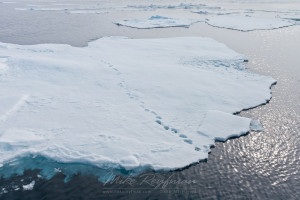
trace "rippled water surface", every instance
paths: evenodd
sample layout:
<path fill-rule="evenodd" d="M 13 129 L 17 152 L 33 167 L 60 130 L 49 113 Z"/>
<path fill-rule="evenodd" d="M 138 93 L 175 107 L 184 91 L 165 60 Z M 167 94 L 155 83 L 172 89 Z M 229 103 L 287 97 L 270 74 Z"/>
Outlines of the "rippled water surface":
<path fill-rule="evenodd" d="M 179 171 L 164 173 L 147 172 L 129 180 L 120 178 L 118 181 L 104 185 L 98 182 L 97 178 L 78 175 L 68 182 L 64 183 L 64 176 L 60 173 L 48 181 L 36 178 L 38 171 L 28 171 L 22 176 L 13 177 L 7 180 L 0 180 L 0 188 L 6 188 L 9 192 L 0 196 L 1 199 L 122 199 L 253 199 L 300 199 L 300 81 L 300 25 L 281 29 L 265 31 L 241 32 L 211 27 L 203 23 L 195 24 L 188 29 L 184 28 L 157 29 L 139 30 L 112 25 L 111 21 L 123 19 L 122 15 L 126 14 L 130 16 L 132 12 L 113 13 L 97 15 L 70 15 L 58 14 L 54 15 L 50 12 L 17 12 L 12 9 L 17 5 L 6 4 L 1 6 L 0 19 L 0 41 L 23 44 L 48 43 L 66 43 L 76 46 L 83 46 L 89 41 L 103 36 L 114 35 L 119 35 L 137 38 L 169 37 L 174 36 L 204 36 L 211 37 L 225 44 L 236 51 L 247 56 L 249 60 L 248 68 L 254 72 L 270 76 L 277 80 L 277 84 L 272 87 L 272 98 L 270 103 L 247 111 L 243 111 L 239 115 L 248 117 L 260 121 L 264 127 L 264 132 L 252 132 L 245 136 L 229 140 L 224 143 L 217 142 L 209 155 L 206 162 L 202 162 Z M 179 180 L 192 181 L 192 183 L 178 184 L 168 184 L 164 187 L 156 183 L 151 185 L 149 179 L 156 180 Z M 34 179 L 37 183 L 32 191 L 13 190 L 12 186 L 28 184 Z M 134 15 L 147 16 L 142 11 Z M 190 16 L 195 15 L 188 12 Z"/>

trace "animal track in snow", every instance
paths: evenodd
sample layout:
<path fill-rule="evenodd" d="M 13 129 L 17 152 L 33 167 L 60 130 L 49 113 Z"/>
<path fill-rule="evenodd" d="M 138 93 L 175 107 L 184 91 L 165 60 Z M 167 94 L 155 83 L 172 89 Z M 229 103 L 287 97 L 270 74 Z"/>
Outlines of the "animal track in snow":
<path fill-rule="evenodd" d="M 126 81 L 120 76 L 119 76 L 121 81 L 118 84 L 118 86 L 124 89 L 126 93 L 126 94 L 129 98 L 134 100 L 139 104 L 141 108 L 143 108 L 145 112 L 150 113 L 154 115 L 156 119 L 155 122 L 156 123 L 161 126 L 162 126 L 165 131 L 170 131 L 175 134 L 176 134 L 180 131 L 179 130 L 163 123 L 162 121 L 162 117 L 157 114 L 158 113 L 154 111 L 146 107 L 145 108 L 145 103 L 142 101 L 140 99 L 137 95 L 134 95 L 131 91 L 126 85 Z M 115 71 L 118 72 L 117 75 L 121 75 L 122 74 L 115 66 L 110 63 L 102 60 L 102 62 Z M 191 139 L 188 139 L 186 135 L 182 134 L 181 134 L 178 136 L 185 139 L 183 141 L 189 144 L 191 144 L 193 143 Z"/>

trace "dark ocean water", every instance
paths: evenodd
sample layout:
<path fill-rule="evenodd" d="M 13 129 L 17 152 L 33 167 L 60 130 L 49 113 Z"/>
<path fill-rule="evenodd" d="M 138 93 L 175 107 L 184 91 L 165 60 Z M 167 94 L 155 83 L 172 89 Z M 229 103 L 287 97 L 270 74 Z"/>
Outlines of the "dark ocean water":
<path fill-rule="evenodd" d="M 59 173 L 50 180 L 37 178 L 38 170 L 26 171 L 23 175 L 0 180 L 0 188 L 6 188 L 7 193 L 0 195 L 0 199 L 275 199 L 300 199 L 300 39 L 300 25 L 281 29 L 265 31 L 241 32 L 211 27 L 203 23 L 194 25 L 188 29 L 182 28 L 139 30 L 114 26 L 110 21 L 122 18 L 121 14 L 116 13 L 91 16 L 81 16 L 58 14 L 54 15 L 50 12 L 16 12 L 12 9 L 14 5 L 1 5 L 0 20 L 0 41 L 22 44 L 51 43 L 66 43 L 76 46 L 84 46 L 86 42 L 103 36 L 114 35 L 120 35 L 135 38 L 167 37 L 176 36 L 204 36 L 211 37 L 225 44 L 236 51 L 247 56 L 250 61 L 247 65 L 250 71 L 274 77 L 278 83 L 272 87 L 272 98 L 269 104 L 242 112 L 238 115 L 249 117 L 262 123 L 264 128 L 264 132 L 251 132 L 247 135 L 224 142 L 216 142 L 206 160 L 197 164 L 178 171 L 164 173 L 146 172 L 136 177 L 117 177 L 111 182 L 104 184 L 99 182 L 96 177 L 77 175 L 65 184 L 63 174 Z M 14 190 L 13 186 L 21 186 L 29 183 L 34 180 L 36 181 L 34 189 L 30 191 Z"/>

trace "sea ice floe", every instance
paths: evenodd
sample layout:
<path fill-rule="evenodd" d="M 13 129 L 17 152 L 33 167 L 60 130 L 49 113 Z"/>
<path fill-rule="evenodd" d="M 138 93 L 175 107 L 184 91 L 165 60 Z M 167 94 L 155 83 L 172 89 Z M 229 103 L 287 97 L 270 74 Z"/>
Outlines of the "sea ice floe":
<path fill-rule="evenodd" d="M 218 9 L 210 9 L 205 8 L 197 10 L 193 10 L 190 12 L 199 14 L 204 15 L 226 15 L 237 14 L 245 12 L 242 10 L 232 10 L 220 9 L 222 8 Z"/>
<path fill-rule="evenodd" d="M 166 5 L 162 4 L 154 4 L 136 5 L 128 5 L 124 7 L 118 9 L 123 10 L 142 10 L 146 11 L 149 10 L 166 9 L 194 9 L 207 8 L 211 8 L 209 7 L 208 7 L 204 4 L 199 4 L 185 3 L 182 3 L 178 4 L 170 4 Z"/>
<path fill-rule="evenodd" d="M 206 21 L 206 23 L 212 26 L 242 31 L 262 30 L 275 29 L 294 25 L 296 24 L 292 21 L 273 17 L 255 17 L 248 15 L 224 15 L 220 16 L 210 16 Z"/>
<path fill-rule="evenodd" d="M 90 10 L 86 9 L 88 10 L 72 10 L 66 11 L 66 13 L 75 14 L 101 14 L 108 13 L 107 11 L 103 10 L 98 10 L 88 9 Z"/>
<path fill-rule="evenodd" d="M 14 160 L 31 155 L 40 155 L 58 162 L 53 166 L 61 169 L 58 163 L 82 163 L 101 168 L 124 168 L 128 170 L 151 168 L 157 170 L 169 170 L 183 167 L 207 157 L 209 146 L 214 144 L 214 140 L 242 134 L 249 130 L 250 119 L 234 116 L 233 113 L 265 103 L 271 98 L 270 86 L 275 82 L 272 78 L 248 72 L 242 67 L 245 57 L 235 52 L 224 45 L 210 38 L 192 37 L 153 39 L 130 39 L 122 37 L 108 37 L 91 42 L 88 46 L 81 48 L 58 44 L 19 45 L 0 43 L 0 55 L 8 59 L 1 60 L 8 68 L 0 77 L 0 164 L 4 165 Z M 50 168 L 48 164 L 43 165 L 38 161 L 39 168 Z M 75 164 L 70 173 L 75 171 Z M 13 168 L 6 166 L 8 170 Z"/>
<path fill-rule="evenodd" d="M 15 10 L 20 11 L 52 11 L 63 12 L 73 14 L 83 14 L 81 13 L 88 14 L 99 14 L 106 13 L 110 10 L 116 10 L 116 8 L 107 8 L 95 5 L 85 6 L 76 5 L 72 6 L 71 5 L 67 6 L 66 4 L 66 6 L 60 5 L 62 6 L 57 6 L 49 7 L 41 5 L 27 5 L 27 7 L 21 7 L 15 8 Z"/>
<path fill-rule="evenodd" d="M 192 19 L 183 19 L 167 17 L 160 16 L 156 15 L 158 16 L 153 16 L 148 19 L 144 20 L 135 19 L 133 20 L 125 20 L 117 22 L 114 23 L 118 25 L 126 26 L 134 28 L 144 29 L 151 28 L 156 28 L 175 27 L 188 27 L 192 24 L 198 22 L 200 22 L 200 20 Z"/>
<path fill-rule="evenodd" d="M 65 11 L 69 10 L 69 8 L 59 7 L 30 7 L 26 8 L 15 8 L 15 10 L 26 11 Z"/>
<path fill-rule="evenodd" d="M 35 7 L 19 8 L 15 8 L 15 10 L 26 11 L 55 11 L 72 14 L 99 14 L 108 13 L 108 11 L 102 8 L 98 7 L 91 6 L 91 7 L 54 7 Z"/>
<path fill-rule="evenodd" d="M 152 11 L 162 9 L 176 10 L 174 9 L 189 10 L 196 9 L 198 10 L 204 8 L 202 9 L 207 9 L 211 10 L 220 9 L 220 7 L 210 6 L 203 4 L 182 3 L 164 4 L 153 4 L 149 3 L 138 5 L 127 5 L 121 2 L 118 2 L 118 4 L 116 4 L 112 2 L 104 2 L 103 4 L 99 4 L 94 2 L 90 2 L 86 4 L 55 4 L 51 3 L 47 5 L 48 4 L 35 5 L 29 4 L 25 7 L 20 8 L 16 8 L 16 10 L 35 11 L 55 11 L 78 10 L 89 10 L 91 9 L 107 11 L 115 11 L 113 10 L 122 11 Z"/>

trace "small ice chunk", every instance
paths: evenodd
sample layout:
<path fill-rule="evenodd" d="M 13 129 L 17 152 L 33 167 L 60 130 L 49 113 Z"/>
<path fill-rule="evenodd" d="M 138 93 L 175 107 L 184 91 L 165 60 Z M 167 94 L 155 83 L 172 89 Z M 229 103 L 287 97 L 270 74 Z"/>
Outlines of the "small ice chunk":
<path fill-rule="evenodd" d="M 58 168 L 54 168 L 54 171 L 57 173 L 61 173 L 62 171 L 62 170 Z"/>
<path fill-rule="evenodd" d="M 36 181 L 33 181 L 27 185 L 23 185 L 23 189 L 24 191 L 28 190 L 32 190 L 34 188 L 35 182 Z"/>
<path fill-rule="evenodd" d="M 0 192 L 0 196 L 2 194 L 8 193 L 7 189 L 6 188 L 2 188 Z"/>
<path fill-rule="evenodd" d="M 38 173 L 37 178 L 42 179 L 43 177 L 43 176 L 39 174 Z"/>
<path fill-rule="evenodd" d="M 262 125 L 259 121 L 253 120 L 252 120 L 250 124 L 250 129 L 254 131 L 263 131 L 264 130 Z"/>

